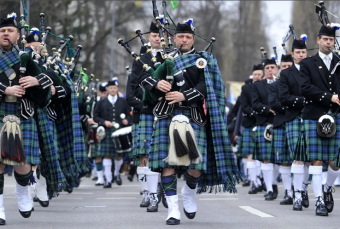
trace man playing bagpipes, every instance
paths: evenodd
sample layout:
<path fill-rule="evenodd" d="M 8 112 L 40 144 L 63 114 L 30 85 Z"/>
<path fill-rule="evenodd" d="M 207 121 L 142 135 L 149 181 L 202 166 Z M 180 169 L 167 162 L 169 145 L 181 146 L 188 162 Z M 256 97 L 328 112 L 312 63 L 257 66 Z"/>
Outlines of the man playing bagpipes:
<path fill-rule="evenodd" d="M 280 203 L 280 205 L 292 205 L 293 203 L 291 185 L 292 180 L 290 171 L 291 169 L 292 158 L 288 149 L 286 134 L 285 123 L 285 107 L 280 103 L 279 98 L 279 90 L 278 85 L 280 80 L 279 76 L 280 72 L 276 77 L 276 81 L 272 83 L 268 86 L 268 100 L 270 108 L 275 112 L 274 115 L 273 122 L 272 147 L 270 162 L 273 163 L 276 168 L 279 167 L 279 173 L 281 173 L 282 181 L 285 189 L 285 193 L 284 198 Z M 293 64 L 293 60 L 290 54 L 281 56 L 280 71 L 292 66 Z M 273 191 L 277 193 L 277 175 L 274 171 L 273 180 Z"/>
<path fill-rule="evenodd" d="M 15 19 L 16 15 L 14 13 L 5 18 L 0 18 L 0 44 L 1 48 L 0 65 L 0 94 L 1 99 L 0 108 L 1 118 L 0 141 L 1 143 L 0 174 L 0 224 L 5 224 L 5 214 L 3 204 L 3 191 L 4 179 L 3 174 L 4 164 L 9 164 L 14 165 L 16 184 L 15 192 L 18 202 L 19 213 L 25 218 L 29 218 L 33 209 L 33 204 L 30 199 L 28 187 L 32 173 L 31 166 L 39 165 L 40 161 L 39 156 L 39 145 L 37 129 L 37 123 L 33 117 L 35 105 L 43 107 L 47 105 L 51 95 L 51 91 L 49 86 L 52 82 L 41 74 L 33 76 L 24 76 L 24 72 L 35 72 L 28 66 L 22 66 L 22 60 L 19 56 L 19 50 L 16 45 L 19 38 L 20 37 Z M 20 53 L 21 56 L 27 56 L 24 52 Z"/>
<path fill-rule="evenodd" d="M 173 65 L 168 59 L 162 64 L 172 68 L 163 75 L 153 75 L 153 79 L 157 81 L 152 88 L 143 87 L 155 95 L 154 99 L 159 100 L 153 111 L 158 118 L 153 133 L 149 158 L 149 166 L 152 171 L 158 171 L 162 172 L 161 180 L 165 193 L 168 206 L 168 215 L 166 219 L 166 225 L 179 225 L 181 216 L 178 203 L 177 186 L 177 180 L 175 169 L 185 171 L 186 184 L 181 192 L 183 198 L 184 212 L 188 219 L 195 218 L 197 207 L 194 197 L 195 191 L 198 184 L 197 193 L 221 190 L 231 192 L 236 191 L 235 185 L 240 179 L 240 174 L 228 139 L 225 109 L 226 104 L 224 83 L 219 71 L 216 60 L 212 55 L 206 52 L 196 52 L 193 46 L 195 40 L 193 22 L 191 18 L 182 24 L 178 23 L 174 38 L 177 47 L 182 46 L 180 53 L 174 60 Z M 203 107 L 204 99 L 206 106 L 206 115 Z M 174 81 L 170 80 L 173 73 Z"/>
<path fill-rule="evenodd" d="M 147 72 L 143 71 L 143 65 L 138 61 L 134 61 L 131 74 L 131 83 L 137 84 L 134 88 L 134 97 L 137 103 L 138 99 L 141 105 L 140 116 L 136 118 L 138 110 L 134 109 L 134 115 L 133 113 L 134 120 L 139 122 L 138 129 L 137 139 L 135 143 L 135 148 L 133 152 L 134 157 L 137 161 L 136 165 L 138 165 L 137 172 L 142 188 L 143 194 L 143 199 L 139 207 L 147 207 L 147 212 L 157 212 L 158 208 L 159 196 L 157 196 L 157 190 L 159 177 L 159 173 L 150 170 L 148 164 L 148 157 L 150 152 L 152 135 L 154 128 L 155 116 L 152 111 L 157 103 L 156 101 L 142 104 L 141 100 L 143 99 L 143 92 L 142 88 L 147 88 L 149 89 L 155 87 L 155 82 Z M 161 45 L 161 39 L 159 33 L 159 29 L 154 22 L 151 22 L 149 30 L 150 30 L 148 37 L 149 43 L 150 41 L 151 50 L 141 55 L 141 60 L 149 66 L 155 68 L 156 63 L 162 63 L 165 61 L 162 57 L 163 51 Z M 165 198 L 163 200 L 163 206 L 167 207 Z M 140 80 L 141 87 L 138 86 Z"/>
<path fill-rule="evenodd" d="M 253 108 L 256 113 L 256 134 L 254 159 L 261 161 L 261 168 L 263 176 L 267 191 L 267 195 L 265 196 L 265 200 L 272 200 L 276 199 L 277 195 L 277 185 L 273 187 L 273 183 L 275 183 L 278 172 L 274 167 L 274 165 L 269 161 L 271 157 L 271 141 L 272 133 L 269 132 L 272 127 L 273 119 L 275 112 L 270 108 L 268 100 L 268 86 L 275 81 L 275 77 L 278 72 L 278 67 L 276 64 L 275 59 L 266 59 L 264 62 L 264 67 L 265 79 L 254 83 L 252 86 Z"/>
<path fill-rule="evenodd" d="M 108 97 L 99 101 L 96 105 L 94 111 L 94 121 L 98 123 L 97 136 L 98 137 L 99 128 L 101 127 L 105 129 L 105 137 L 98 142 L 95 152 L 93 152 L 93 156 L 96 157 L 96 163 L 98 179 L 95 186 L 103 185 L 105 189 L 106 188 L 111 188 L 111 184 L 113 181 L 117 183 L 117 185 L 121 185 L 122 181 L 120 177 L 120 169 L 123 163 L 123 158 L 124 154 L 116 152 L 115 146 L 113 141 L 111 137 L 112 133 L 121 128 L 129 126 L 132 118 L 130 113 L 131 107 L 127 103 L 125 99 L 118 96 L 118 81 L 116 78 L 109 81 L 108 82 L 106 90 L 108 91 Z M 112 179 L 112 174 L 111 170 L 112 164 L 112 158 L 114 158 L 115 168 L 114 175 L 114 179 Z M 104 181 L 102 169 L 100 165 L 104 166 L 104 169 L 106 181 L 105 186 Z"/>
<path fill-rule="evenodd" d="M 304 160 L 305 150 L 300 151 L 299 146 L 302 138 L 304 142 L 304 133 L 303 128 L 302 113 L 305 103 L 308 103 L 302 95 L 300 89 L 301 80 L 300 75 L 300 62 L 307 57 L 307 50 L 305 41 L 296 39 L 294 39 L 292 46 L 292 51 L 291 55 L 294 61 L 294 65 L 281 72 L 279 83 L 279 96 L 281 104 L 285 107 L 285 120 L 286 126 L 287 142 L 292 159 L 294 162 L 291 166 L 291 173 L 293 173 L 294 201 L 293 210 L 300 211 L 302 210 L 302 206 L 306 208 L 309 206 L 308 191 L 307 193 L 309 174 L 307 165 L 304 165 Z"/>
<path fill-rule="evenodd" d="M 332 192 L 335 190 L 331 187 L 340 173 L 339 164 L 334 160 L 338 160 L 339 156 L 340 123 L 339 112 L 340 103 L 338 94 L 339 90 L 338 86 L 339 84 L 340 70 L 337 66 L 339 61 L 338 57 L 331 52 L 335 44 L 335 29 L 322 24 L 317 39 L 319 46 L 319 52 L 313 56 L 302 60 L 300 64 L 300 75 L 301 79 L 300 90 L 306 101 L 302 115 L 304 127 L 306 134 L 306 147 L 307 161 L 313 162 L 313 165 L 309 166 L 309 174 L 313 174 L 312 184 L 316 202 L 316 215 L 321 216 L 326 216 L 333 211 L 334 203 Z M 329 162 L 326 185 L 322 191 L 322 162 Z"/>

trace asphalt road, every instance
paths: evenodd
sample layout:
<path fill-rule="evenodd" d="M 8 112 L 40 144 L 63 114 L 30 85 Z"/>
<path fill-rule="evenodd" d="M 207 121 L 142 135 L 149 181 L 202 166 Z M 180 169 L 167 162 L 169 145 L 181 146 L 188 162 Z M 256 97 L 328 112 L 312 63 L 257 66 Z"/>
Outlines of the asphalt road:
<path fill-rule="evenodd" d="M 140 187 L 136 179 L 132 182 L 127 181 L 126 176 L 122 176 L 123 182 L 122 186 L 113 185 L 112 189 L 106 189 L 94 186 L 94 182 L 89 178 L 84 178 L 79 188 L 75 189 L 72 194 L 61 193 L 58 198 L 53 199 L 48 208 L 42 208 L 39 203 L 35 203 L 35 209 L 30 218 L 25 219 L 19 214 L 14 192 L 15 184 L 14 178 L 5 175 L 4 203 L 6 214 L 7 228 L 30 228 L 34 229 L 63 228 L 96 229 L 107 228 L 114 229 L 118 228 L 135 229 L 143 228 L 148 229 L 167 227 L 165 221 L 168 211 L 160 204 L 158 213 L 147 213 L 145 208 L 139 208 L 141 197 L 139 193 Z M 188 220 L 182 211 L 181 224 L 176 228 L 202 228 L 206 229 L 219 228 L 238 229 L 245 228 L 260 229 L 297 228 L 327 228 L 331 229 L 340 228 L 340 188 L 336 188 L 334 195 L 335 203 L 334 211 L 327 217 L 315 216 L 314 198 L 311 187 L 309 187 L 310 197 L 310 207 L 300 212 L 293 211 L 291 206 L 279 206 L 284 193 L 282 183 L 279 183 L 279 194 L 278 199 L 271 201 L 264 201 L 263 194 L 247 195 L 249 188 L 238 186 L 238 194 L 228 194 L 224 193 L 195 195 L 198 205 L 198 211 L 194 220 Z M 185 181 L 179 180 L 179 193 Z M 181 210 L 183 206 L 181 196 L 179 196 Z"/>

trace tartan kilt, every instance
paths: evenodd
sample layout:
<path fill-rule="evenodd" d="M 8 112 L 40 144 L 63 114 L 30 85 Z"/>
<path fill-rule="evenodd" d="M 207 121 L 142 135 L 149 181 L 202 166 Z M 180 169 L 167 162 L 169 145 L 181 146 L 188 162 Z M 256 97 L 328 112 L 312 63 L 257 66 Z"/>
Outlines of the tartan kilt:
<path fill-rule="evenodd" d="M 39 150 L 39 142 L 36 122 L 33 117 L 26 120 L 22 118 L 19 109 L 18 111 L 18 106 L 21 106 L 19 101 L 16 103 L 12 103 L 0 102 L 0 128 L 2 125 L 4 116 L 9 115 L 15 115 L 20 118 L 20 126 L 22 133 L 22 141 L 25 154 L 26 158 L 26 163 L 33 165 L 39 165 L 40 161 Z M 4 161 L 0 158 L 0 163 L 7 164 L 13 164 L 7 160 Z"/>
<path fill-rule="evenodd" d="M 286 134 L 286 128 L 284 124 L 280 125 L 280 126 L 273 128 L 272 150 L 272 156 L 270 160 L 270 162 L 275 164 L 288 163 L 292 163 L 291 155 L 288 146 Z"/>
<path fill-rule="evenodd" d="M 117 129 L 113 127 L 111 128 L 106 128 L 105 126 L 106 136 L 101 142 L 96 142 L 98 143 L 94 144 L 93 149 L 91 149 L 91 156 L 94 157 L 109 157 L 113 158 L 118 157 L 124 157 L 128 155 L 129 153 L 130 152 L 122 153 L 116 153 L 116 152 L 113 141 L 111 137 L 112 133 L 116 131 Z"/>
<path fill-rule="evenodd" d="M 250 128 L 243 128 L 242 136 L 240 138 L 240 145 L 238 148 L 238 156 L 243 158 L 253 154 L 255 149 L 255 143 L 252 136 L 253 132 L 253 130 L 252 132 L 253 127 L 248 127 Z"/>
<path fill-rule="evenodd" d="M 203 171 L 206 171 L 207 165 L 207 139 L 205 126 L 202 127 L 191 121 L 190 123 L 195 133 L 196 141 L 198 150 L 201 152 L 203 161 L 197 164 L 192 164 L 187 167 L 183 166 L 172 166 L 167 164 L 164 160 L 168 155 L 170 145 L 169 128 L 172 118 L 173 117 L 169 117 L 164 119 L 158 119 L 156 123 L 155 128 L 152 135 L 151 146 L 149 157 L 149 165 L 150 169 L 154 171 L 158 171 L 163 168 L 178 168 L 182 169 L 184 168 L 191 169 L 195 169 Z M 190 110 L 180 110 L 174 109 L 172 113 L 173 115 L 177 115 L 181 114 L 191 118 Z"/>
<path fill-rule="evenodd" d="M 139 132 L 139 123 L 135 123 L 133 124 L 132 124 L 131 128 L 132 134 L 132 138 L 133 144 L 132 149 L 129 155 L 130 158 L 133 159 L 134 152 L 136 151 L 137 140 Z"/>
<path fill-rule="evenodd" d="M 153 131 L 154 115 L 152 114 L 140 114 L 139 130 L 138 137 L 136 143 L 136 149 L 134 152 L 134 157 L 145 156 L 149 155 L 151 146 L 151 142 Z"/>
<path fill-rule="evenodd" d="M 334 136 L 330 138 L 322 138 L 318 136 L 317 131 L 317 124 L 318 120 L 304 120 L 304 126 L 306 134 L 306 140 L 307 150 L 306 150 L 310 161 L 320 160 L 325 162 L 327 161 L 331 161 L 335 160 L 338 154 L 339 147 L 340 131 L 340 120 L 339 116 L 336 118 L 334 118 L 336 125 L 336 132 Z"/>
<path fill-rule="evenodd" d="M 306 150 L 304 146 L 306 137 L 305 136 L 304 125 L 300 116 L 298 116 L 293 120 L 289 122 L 286 122 L 286 131 L 288 147 L 293 160 L 308 162 L 308 155 L 306 154 Z"/>
<path fill-rule="evenodd" d="M 269 124 L 267 124 L 263 126 L 257 126 L 256 132 L 255 147 L 255 153 L 253 157 L 255 161 L 256 160 L 262 161 L 266 159 L 270 160 L 271 158 L 271 151 L 272 146 L 271 145 L 272 143 L 264 138 L 264 131 L 266 127 Z"/>

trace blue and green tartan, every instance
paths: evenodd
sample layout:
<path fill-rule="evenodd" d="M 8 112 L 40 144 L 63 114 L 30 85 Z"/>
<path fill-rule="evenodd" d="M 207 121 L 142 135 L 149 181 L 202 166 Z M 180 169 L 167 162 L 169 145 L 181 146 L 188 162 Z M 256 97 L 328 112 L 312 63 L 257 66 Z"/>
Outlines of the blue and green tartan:
<path fill-rule="evenodd" d="M 271 141 L 267 141 L 264 137 L 264 131 L 267 125 L 267 124 L 263 126 L 257 126 L 256 132 L 255 147 L 255 153 L 253 158 L 262 162 L 266 159 L 270 160 L 271 159 L 272 151 L 272 145 Z"/>
<path fill-rule="evenodd" d="M 255 144 L 254 140 L 252 136 L 253 134 L 253 130 L 252 132 L 253 127 L 248 127 L 250 128 L 243 128 L 242 135 L 239 140 L 240 140 L 240 144 L 238 148 L 238 157 L 242 157 L 243 158 L 253 154 L 255 149 Z"/>
<path fill-rule="evenodd" d="M 139 130 L 138 137 L 136 143 L 136 149 L 134 152 L 134 157 L 145 156 L 149 155 L 151 146 L 151 140 L 153 132 L 154 115 L 152 114 L 140 114 Z"/>
<path fill-rule="evenodd" d="M 57 149 L 58 149 L 55 143 L 54 128 L 54 122 L 50 120 L 47 114 L 41 108 L 37 108 L 35 116 L 37 121 L 38 135 L 39 139 L 41 164 L 40 165 L 41 174 L 46 178 L 47 184 L 47 190 L 50 197 L 56 197 L 61 190 L 62 192 L 62 188 L 66 186 L 66 180 L 59 163 L 59 158 Z"/>
<path fill-rule="evenodd" d="M 236 183 L 239 183 L 242 179 L 237 164 L 228 136 L 226 115 L 225 106 L 226 108 L 225 87 L 224 82 L 219 69 L 216 58 L 211 53 L 205 52 L 199 52 L 195 54 L 187 54 L 176 57 L 174 61 L 175 62 L 174 73 L 196 65 L 196 59 L 203 58 L 208 62 L 204 69 L 205 81 L 207 92 L 207 96 L 205 100 L 208 122 L 211 127 L 211 132 L 208 132 L 208 141 L 210 141 L 207 157 L 207 170 L 203 173 L 198 185 L 198 193 L 205 192 L 221 191 L 236 192 Z"/>
<path fill-rule="evenodd" d="M 17 50 L 15 49 L 11 50 L 13 51 L 8 51 L 1 55 L 0 58 L 0 73 L 1 73 L 10 68 L 21 61 L 19 59 L 19 54 Z"/>
<path fill-rule="evenodd" d="M 35 165 L 39 165 L 40 163 L 39 148 L 39 142 L 37 130 L 37 125 L 33 117 L 28 119 L 21 118 L 20 110 L 18 109 L 20 106 L 20 100 L 19 100 L 15 103 L 11 103 L 1 102 L 0 105 L 0 128 L 2 125 L 4 116 L 9 115 L 15 115 L 20 118 L 20 126 L 22 133 L 22 141 L 25 154 L 26 158 L 26 163 L 28 164 Z M 0 162 L 4 162 L 2 161 L 0 159 Z"/>
<path fill-rule="evenodd" d="M 289 122 L 286 122 L 286 131 L 288 147 L 293 160 L 307 162 L 309 161 L 307 153 L 306 154 L 305 134 L 303 122 L 300 116 L 298 116 L 293 120 Z"/>
<path fill-rule="evenodd" d="M 336 125 L 336 132 L 334 136 L 330 138 L 321 138 L 317 133 L 317 124 L 318 120 L 304 120 L 304 126 L 306 133 L 307 154 L 310 161 L 314 161 L 318 160 L 323 161 L 331 161 L 335 160 L 338 153 L 339 148 L 340 130 L 340 118 L 339 116 L 336 118 L 334 118 Z"/>
<path fill-rule="evenodd" d="M 169 150 L 170 146 L 169 127 L 171 123 L 172 117 L 169 117 L 164 119 L 158 119 L 155 126 L 155 129 L 152 135 L 151 146 L 149 157 L 149 166 L 153 171 L 159 171 L 163 168 L 175 168 L 179 166 L 172 166 L 166 163 L 164 159 L 168 157 Z M 207 170 L 207 151 L 206 144 L 207 146 L 206 136 L 206 132 L 205 127 L 202 127 L 191 121 L 190 123 L 194 130 L 197 147 L 199 151 L 202 155 L 203 161 L 197 164 L 191 164 L 187 169 L 195 169 L 203 171 L 203 172 Z M 177 115 L 181 114 L 190 117 L 190 110 L 182 110 L 174 109 L 172 114 Z"/>
<path fill-rule="evenodd" d="M 291 159 L 293 155 L 291 155 L 288 146 L 286 134 L 286 128 L 284 124 L 280 125 L 280 126 L 273 128 L 273 138 L 271 144 L 272 142 L 272 155 L 270 159 L 270 162 L 276 164 L 280 164 L 285 163 L 285 164 L 294 162 Z"/>
<path fill-rule="evenodd" d="M 132 137 L 133 145 L 129 156 L 132 160 L 133 158 L 133 156 L 136 149 L 137 144 L 137 140 L 139 132 L 139 123 L 135 123 L 133 125 L 132 123 L 131 129 L 132 133 Z"/>
<path fill-rule="evenodd" d="M 117 129 L 113 127 L 111 128 L 109 128 L 105 127 L 106 137 L 100 142 L 96 143 L 94 148 L 92 149 L 91 154 L 92 157 L 112 157 L 110 158 L 119 157 L 123 157 L 126 155 L 125 153 L 121 154 L 116 153 L 116 152 L 113 141 L 111 137 L 112 133 L 116 131 Z"/>

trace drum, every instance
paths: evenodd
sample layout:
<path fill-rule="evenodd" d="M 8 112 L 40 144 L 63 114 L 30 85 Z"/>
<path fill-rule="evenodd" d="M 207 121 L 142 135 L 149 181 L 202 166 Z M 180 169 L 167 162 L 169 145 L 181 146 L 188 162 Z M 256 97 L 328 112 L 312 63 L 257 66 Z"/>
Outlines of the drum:
<path fill-rule="evenodd" d="M 114 145 L 115 148 L 117 153 L 125 153 L 131 151 L 132 145 L 132 132 L 131 134 L 132 129 L 130 125 L 129 127 L 122 128 L 112 133 L 111 137 L 113 141 Z"/>
<path fill-rule="evenodd" d="M 97 131 L 98 125 L 93 125 L 89 128 L 91 128 L 90 131 L 90 139 L 91 137 L 90 141 L 90 144 L 96 143 L 98 142 L 97 135 Z"/>

